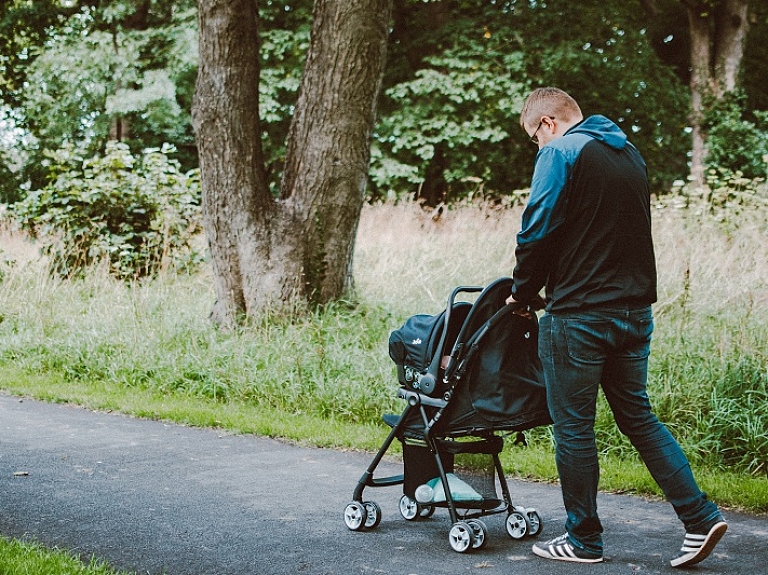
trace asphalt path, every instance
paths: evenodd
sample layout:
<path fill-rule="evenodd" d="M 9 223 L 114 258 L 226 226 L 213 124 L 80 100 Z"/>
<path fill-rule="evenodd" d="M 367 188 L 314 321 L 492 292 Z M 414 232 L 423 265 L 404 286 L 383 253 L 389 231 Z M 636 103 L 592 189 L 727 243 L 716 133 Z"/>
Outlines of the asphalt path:
<path fill-rule="evenodd" d="M 681 573 L 758 575 L 768 573 L 768 519 L 764 517 L 725 511 L 730 529 L 708 560 L 688 570 L 672 569 L 668 562 L 682 543 L 683 529 L 668 504 L 632 496 L 601 494 L 599 504 L 605 529 L 606 561 L 598 564 L 584 565 L 540 559 L 529 550 L 535 539 L 512 540 L 506 533 L 503 514 L 487 516 L 488 542 L 484 548 L 466 553 L 455 553 L 448 544 L 450 525 L 447 509 L 439 509 L 431 518 L 407 522 L 399 513 L 400 486 L 365 489 L 364 498 L 376 501 L 383 510 L 383 520 L 374 531 L 349 531 L 342 514 L 371 458 L 370 454 L 300 447 L 275 440 L 183 426 L 0 395 L 0 536 L 26 539 L 69 550 L 87 559 L 94 556 L 121 570 L 152 575 L 198 575 L 363 574 L 430 575 L 473 573 L 487 575 L 625 574 Z M 561 535 L 565 518 L 558 486 L 510 480 L 514 504 L 537 509 L 545 522 L 539 540 Z M 382 474 L 401 472 L 402 466 L 393 457 L 378 468 Z"/>

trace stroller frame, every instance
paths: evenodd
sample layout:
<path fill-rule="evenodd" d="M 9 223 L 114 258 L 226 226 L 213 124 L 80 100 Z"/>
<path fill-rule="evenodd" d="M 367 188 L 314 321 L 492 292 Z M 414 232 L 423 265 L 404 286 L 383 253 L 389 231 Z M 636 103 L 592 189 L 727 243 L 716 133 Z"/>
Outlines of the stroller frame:
<path fill-rule="evenodd" d="M 442 318 L 440 339 L 426 372 L 414 378 L 398 372 L 402 384 L 396 395 L 407 402 L 401 416 L 385 415 L 382 419 L 393 428 L 354 488 L 352 500 L 344 509 L 344 522 L 351 531 L 374 530 L 382 520 L 382 510 L 376 502 L 364 500 L 364 489 L 406 484 L 408 468 L 401 474 L 375 478 L 375 471 L 396 438 L 403 444 L 404 466 L 407 447 L 415 442 L 426 447 L 432 455 L 445 499 L 441 501 L 432 501 L 432 492 L 423 485 L 411 496 L 407 484 L 399 503 L 400 513 L 408 522 L 430 517 L 437 508 L 447 508 L 452 525 L 448 535 L 450 547 L 460 553 L 483 547 L 488 539 L 487 527 L 480 518 L 487 515 L 506 513 L 505 527 L 508 535 L 515 540 L 538 535 L 543 529 L 543 520 L 535 509 L 514 506 L 499 456 L 505 440 L 495 432 L 518 432 L 517 442 L 524 442 L 521 430 L 549 422 L 542 417 L 527 426 L 507 425 L 484 427 L 470 424 L 447 432 L 441 430 L 441 421 L 463 381 L 485 335 L 519 308 L 508 305 L 498 305 L 492 316 L 464 342 L 468 322 L 464 322 L 455 343 L 448 341 L 451 316 L 460 294 L 481 292 L 475 303 L 491 290 L 509 294 L 510 278 L 501 278 L 487 287 L 461 286 L 453 290 Z M 493 460 L 494 482 L 498 478 L 502 498 L 483 498 L 479 500 L 457 500 L 452 493 L 449 475 L 453 454 L 476 453 L 490 455 Z M 451 352 L 446 366 L 443 354 L 448 344 Z M 469 441 L 454 441 L 459 437 L 466 437 Z"/>

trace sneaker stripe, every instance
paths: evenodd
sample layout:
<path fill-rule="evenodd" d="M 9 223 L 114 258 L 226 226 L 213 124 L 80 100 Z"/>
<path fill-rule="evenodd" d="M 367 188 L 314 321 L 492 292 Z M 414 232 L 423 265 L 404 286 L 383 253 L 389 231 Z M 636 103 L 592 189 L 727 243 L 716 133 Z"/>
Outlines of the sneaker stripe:
<path fill-rule="evenodd" d="M 550 545 L 549 548 L 550 555 L 566 558 L 574 558 L 576 557 L 569 545 Z"/>

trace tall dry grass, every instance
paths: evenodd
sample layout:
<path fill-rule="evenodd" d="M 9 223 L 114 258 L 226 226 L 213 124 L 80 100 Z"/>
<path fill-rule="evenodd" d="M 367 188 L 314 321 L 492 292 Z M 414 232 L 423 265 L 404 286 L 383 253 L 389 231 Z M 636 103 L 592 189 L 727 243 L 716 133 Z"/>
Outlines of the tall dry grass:
<path fill-rule="evenodd" d="M 655 307 L 657 324 L 650 367 L 649 387 L 658 415 L 670 426 L 696 460 L 715 466 L 729 464 L 756 474 L 768 474 L 768 219 L 755 212 L 737 225 L 691 210 L 667 208 L 654 210 L 654 233 L 659 281 L 659 300 Z M 435 313 L 444 307 L 449 292 L 459 284 L 484 284 L 500 276 L 511 275 L 514 265 L 515 235 L 519 228 L 521 209 L 496 210 L 486 205 L 465 206 L 443 211 L 438 219 L 410 204 L 371 206 L 364 211 L 358 241 L 356 268 L 360 294 L 365 301 L 384 306 L 400 318 L 416 313 Z M 602 400 L 598 417 L 600 450 L 632 458 L 634 450 L 616 428 L 606 403 Z"/>
<path fill-rule="evenodd" d="M 362 214 L 355 257 L 355 276 L 360 295 L 368 301 L 381 303 L 413 313 L 420 307 L 433 309 L 442 307 L 450 290 L 460 284 L 484 284 L 495 278 L 513 274 L 515 237 L 519 229 L 522 208 L 496 209 L 485 204 L 469 205 L 444 209 L 439 216 L 409 203 L 395 205 L 385 204 L 365 207 Z M 720 313 L 736 309 L 761 313 L 768 303 L 768 221 L 749 221 L 735 230 L 724 228 L 720 222 L 683 210 L 659 209 L 654 212 L 654 235 L 659 283 L 659 299 L 656 312 L 663 314 L 674 306 L 684 307 L 694 313 Z"/>
<path fill-rule="evenodd" d="M 473 204 L 443 208 L 440 212 L 433 210 L 424 210 L 412 203 L 368 205 L 362 212 L 355 254 L 355 280 L 359 295 L 366 302 L 384 306 L 398 315 L 408 315 L 416 313 L 436 313 L 445 306 L 450 291 L 458 285 L 484 285 L 495 278 L 511 275 L 514 265 L 515 236 L 519 228 L 520 209 L 499 209 L 487 204 Z"/>

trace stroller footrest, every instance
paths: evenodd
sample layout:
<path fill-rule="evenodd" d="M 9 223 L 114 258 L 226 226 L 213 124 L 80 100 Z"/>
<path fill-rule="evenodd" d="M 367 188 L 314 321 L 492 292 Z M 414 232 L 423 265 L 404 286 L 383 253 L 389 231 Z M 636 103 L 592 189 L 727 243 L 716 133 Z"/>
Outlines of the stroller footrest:
<path fill-rule="evenodd" d="M 390 427 L 393 428 L 399 423 L 400 416 L 393 414 L 383 414 L 382 417 L 383 422 Z"/>
<path fill-rule="evenodd" d="M 497 499 L 486 499 L 476 502 L 465 502 L 455 501 L 454 504 L 457 509 L 470 510 L 478 510 L 480 515 L 488 515 L 507 512 L 510 511 L 510 505 L 505 501 Z M 465 519 L 470 517 L 474 514 L 466 514 Z"/>
<path fill-rule="evenodd" d="M 440 449 L 450 453 L 468 453 L 491 454 L 497 454 L 501 452 L 503 448 L 503 438 L 499 436 L 494 436 L 477 441 L 459 441 L 439 440 Z"/>
<path fill-rule="evenodd" d="M 374 478 L 372 477 L 368 479 L 367 484 L 368 486 L 377 487 L 384 487 L 403 484 L 404 482 L 404 474 L 379 478 Z"/>
<path fill-rule="evenodd" d="M 423 426 L 418 426 L 414 423 L 403 427 L 397 437 L 402 441 L 406 439 L 419 440 L 424 440 L 424 431 Z M 400 422 L 401 416 L 393 414 L 385 414 L 381 416 L 385 424 L 394 429 Z"/>

